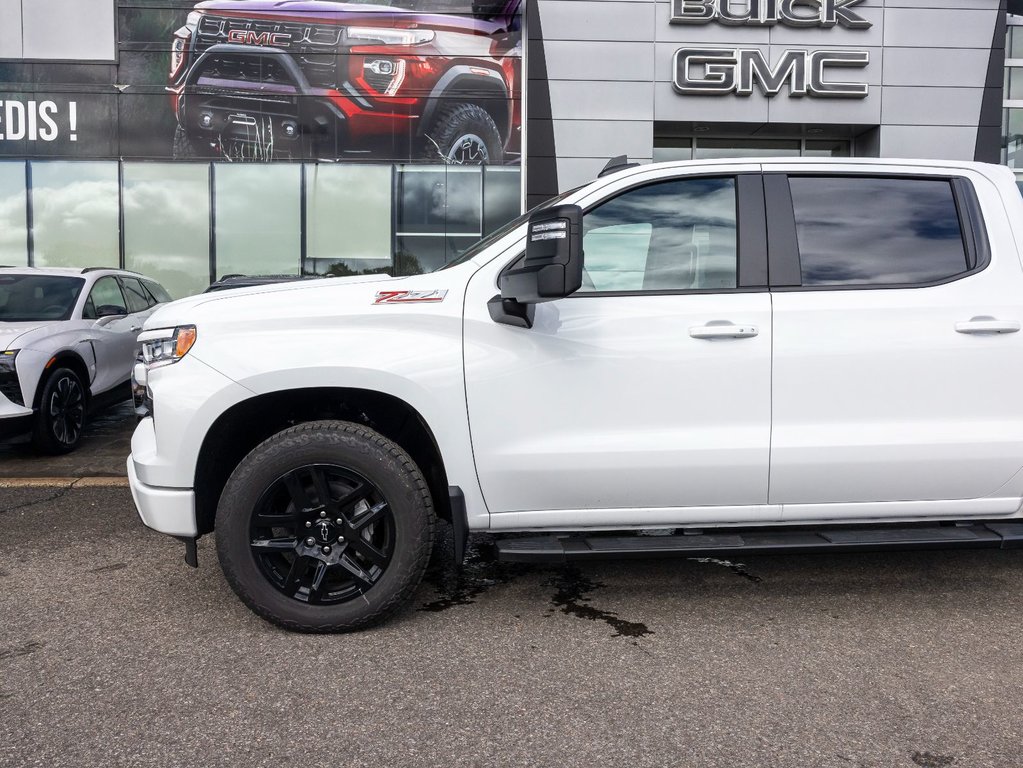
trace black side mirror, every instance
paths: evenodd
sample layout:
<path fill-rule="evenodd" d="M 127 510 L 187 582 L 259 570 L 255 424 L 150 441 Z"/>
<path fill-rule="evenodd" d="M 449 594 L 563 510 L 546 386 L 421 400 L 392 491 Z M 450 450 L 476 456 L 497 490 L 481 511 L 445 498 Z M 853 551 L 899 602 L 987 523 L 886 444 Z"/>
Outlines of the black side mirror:
<path fill-rule="evenodd" d="M 101 305 L 96 308 L 96 314 L 98 319 L 109 317 L 125 316 L 125 311 L 120 307 L 116 305 Z"/>
<path fill-rule="evenodd" d="M 495 321 L 527 328 L 532 326 L 533 305 L 566 297 L 578 290 L 582 284 L 583 262 L 582 237 L 582 209 L 575 205 L 560 205 L 537 212 L 529 220 L 525 257 L 520 267 L 506 272 L 499 279 L 501 294 L 488 303 L 491 316 Z"/>

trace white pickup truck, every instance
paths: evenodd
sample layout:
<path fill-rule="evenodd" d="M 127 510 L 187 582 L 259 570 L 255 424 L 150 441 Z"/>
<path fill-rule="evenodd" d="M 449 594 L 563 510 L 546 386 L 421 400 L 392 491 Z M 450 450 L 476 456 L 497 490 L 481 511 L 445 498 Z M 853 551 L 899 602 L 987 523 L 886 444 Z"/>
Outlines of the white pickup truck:
<path fill-rule="evenodd" d="M 671 163 L 626 168 L 564 195 L 503 228 L 442 271 L 405 278 L 360 277 L 287 284 L 199 296 L 162 307 L 146 322 L 136 390 L 147 413 L 134 434 L 128 468 L 134 499 L 145 525 L 186 541 L 186 560 L 195 565 L 195 539 L 215 530 L 220 563 L 233 590 L 258 614 L 292 630 L 341 632 L 378 622 L 410 597 L 430 558 L 437 516 L 452 523 L 458 560 L 468 531 L 523 532 L 497 541 L 502 559 L 548 562 L 593 558 L 934 547 L 1013 547 L 1023 545 L 1023 200 L 1008 169 L 966 162 L 773 159 Z"/>

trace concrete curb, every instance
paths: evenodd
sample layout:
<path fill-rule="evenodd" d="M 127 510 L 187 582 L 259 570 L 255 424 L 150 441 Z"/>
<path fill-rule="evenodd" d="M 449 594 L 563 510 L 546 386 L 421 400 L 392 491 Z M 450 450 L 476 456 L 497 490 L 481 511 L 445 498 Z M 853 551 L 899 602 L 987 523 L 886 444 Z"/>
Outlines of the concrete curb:
<path fill-rule="evenodd" d="M 19 478 L 0 478 L 0 488 L 99 488 L 128 487 L 128 477 L 21 477 Z"/>

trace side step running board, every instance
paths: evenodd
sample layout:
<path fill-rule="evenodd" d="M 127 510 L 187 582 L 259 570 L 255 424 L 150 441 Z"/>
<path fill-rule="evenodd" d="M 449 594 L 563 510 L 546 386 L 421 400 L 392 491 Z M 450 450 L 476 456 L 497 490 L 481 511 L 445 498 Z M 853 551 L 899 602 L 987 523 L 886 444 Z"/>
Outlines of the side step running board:
<path fill-rule="evenodd" d="M 859 528 L 838 527 L 815 530 L 728 531 L 694 535 L 650 536 L 633 535 L 599 536 L 568 535 L 562 536 L 539 536 L 505 539 L 496 542 L 498 559 L 508 562 L 559 563 L 577 560 L 596 560 L 685 557 L 697 555 L 740 553 L 745 555 L 796 552 L 806 553 L 927 549 L 1023 548 L 1023 521 L 956 526 L 922 525 L 918 526 Z"/>

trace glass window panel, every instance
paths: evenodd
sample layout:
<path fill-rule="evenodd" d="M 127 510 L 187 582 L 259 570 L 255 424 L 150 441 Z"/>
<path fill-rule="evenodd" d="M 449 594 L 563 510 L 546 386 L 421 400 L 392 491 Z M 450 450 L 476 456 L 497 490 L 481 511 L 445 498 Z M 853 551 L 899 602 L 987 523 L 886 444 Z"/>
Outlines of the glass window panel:
<path fill-rule="evenodd" d="M 764 157 L 775 156 L 796 157 L 800 155 L 800 140 L 704 139 L 695 139 L 694 159 L 710 159 L 740 157 Z"/>
<path fill-rule="evenodd" d="M 1006 67 L 1005 72 L 1004 93 L 1003 98 L 1007 100 L 1023 100 L 1023 67 Z"/>
<path fill-rule="evenodd" d="M 216 273 L 218 277 L 228 274 L 262 275 L 285 274 L 298 274 L 300 269 L 301 210 L 300 205 L 300 166 L 296 164 L 218 164 L 214 166 L 216 212 Z"/>
<path fill-rule="evenodd" d="M 98 317 L 110 315 L 127 315 L 127 307 L 121 290 L 116 279 L 110 275 L 99 279 L 94 285 L 89 297 L 93 309 Z"/>
<path fill-rule="evenodd" d="M 404 166 L 399 168 L 397 176 L 397 234 L 424 234 L 481 236 L 482 169 L 478 167 L 422 167 Z"/>
<path fill-rule="evenodd" d="M 26 266 L 28 262 L 27 251 L 27 199 L 25 183 L 25 162 L 1 162 L 0 167 L 0 265 L 13 266 Z"/>
<path fill-rule="evenodd" d="M 139 280 L 132 278 L 122 278 L 122 284 L 125 296 L 127 300 L 129 311 L 133 313 L 142 312 L 148 309 L 150 305 L 149 298 Z"/>
<path fill-rule="evenodd" d="M 661 290 L 721 290 L 737 286 L 737 225 L 734 178 L 703 178 L 668 181 L 630 190 L 587 213 L 583 222 L 585 259 L 582 292 Z"/>
<path fill-rule="evenodd" d="M 791 177 L 790 181 L 796 224 L 803 285 L 904 284 L 929 282 L 962 273 L 968 268 L 957 211 L 950 183 L 940 180 L 876 178 L 864 177 Z"/>
<path fill-rule="evenodd" d="M 179 298 L 202 292 L 209 285 L 209 234 L 210 212 L 208 164 L 173 163 L 124 163 L 123 184 L 125 267 L 156 280 L 174 297 Z"/>
<path fill-rule="evenodd" d="M 436 270 L 457 258 L 476 242 L 479 238 L 459 236 L 451 237 L 425 235 L 427 236 L 400 236 L 396 238 L 395 266 L 392 274 L 399 275 L 417 274 Z"/>
<path fill-rule="evenodd" d="M 346 275 L 377 271 L 390 273 L 392 265 L 392 165 L 308 164 L 306 168 L 306 201 L 307 261 L 303 268 L 306 272 L 315 274 Z"/>
<path fill-rule="evenodd" d="M 32 162 L 33 264 L 39 267 L 81 267 L 94 266 L 119 267 L 119 223 L 118 162 Z"/>
<path fill-rule="evenodd" d="M 517 168 L 485 167 L 484 172 L 484 186 L 483 213 L 484 225 L 483 234 L 487 235 L 519 216 L 521 212 L 521 171 Z"/>
<path fill-rule="evenodd" d="M 803 156 L 810 157 L 850 157 L 850 143 L 845 140 L 820 140 L 806 140 L 803 152 Z"/>
<path fill-rule="evenodd" d="M 686 138 L 655 136 L 654 140 L 653 157 L 653 162 L 689 160 L 693 159 L 692 139 Z"/>
<path fill-rule="evenodd" d="M 1023 58 L 1023 27 L 1013 25 L 1008 27 L 1008 33 L 1007 58 Z"/>
<path fill-rule="evenodd" d="M 0 322 L 26 322 L 44 320 L 66 320 L 70 318 L 79 295 L 85 284 L 85 280 L 77 277 L 67 277 L 36 273 L 24 274 L 15 274 L 7 273 L 0 276 Z"/>

